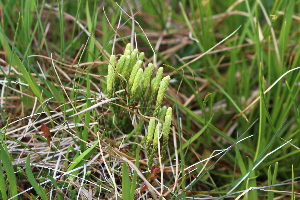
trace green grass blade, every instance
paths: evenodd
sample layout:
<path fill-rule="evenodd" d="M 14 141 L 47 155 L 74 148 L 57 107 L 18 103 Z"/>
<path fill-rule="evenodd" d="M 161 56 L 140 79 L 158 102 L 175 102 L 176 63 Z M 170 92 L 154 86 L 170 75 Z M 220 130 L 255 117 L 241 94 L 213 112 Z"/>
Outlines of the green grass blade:
<path fill-rule="evenodd" d="M 23 55 L 10 40 L 4 32 L 5 31 L 1 28 L 0 27 L 0 31 L 2 35 L 2 37 L 0 37 L 0 40 L 2 44 L 3 48 L 5 48 L 6 56 L 10 59 L 12 58 L 13 54 L 13 52 L 14 51 L 23 59 L 24 59 L 24 56 Z M 12 52 L 11 47 L 13 50 L 13 51 Z"/>
<path fill-rule="evenodd" d="M 272 175 L 271 169 L 271 165 L 269 166 L 268 173 L 268 185 L 272 185 L 276 184 L 277 175 L 278 171 L 278 162 L 276 162 L 275 165 L 274 170 Z M 272 190 L 276 189 L 274 187 L 270 187 L 269 191 L 270 190 L 269 192 L 268 190 L 268 200 L 273 200 L 274 196 L 274 192 Z"/>
<path fill-rule="evenodd" d="M 186 143 L 184 143 L 181 150 L 184 150 L 186 148 L 198 138 L 204 133 L 209 126 L 210 124 L 211 126 L 211 122 L 213 118 L 214 117 L 211 117 L 204 127 L 197 133 L 190 138 Z"/>
<path fill-rule="evenodd" d="M 43 96 L 36 82 L 32 76 L 28 71 L 24 65 L 15 53 L 14 52 L 12 60 L 12 64 L 13 66 L 17 66 L 18 68 L 21 72 L 23 76 L 27 82 L 29 86 L 35 95 L 40 101 L 41 102 L 43 102 Z"/>
<path fill-rule="evenodd" d="M 190 115 L 192 119 L 193 119 L 203 125 L 205 125 L 205 120 L 197 115 L 192 111 L 174 99 L 173 97 L 166 95 L 166 96 L 182 109 Z M 210 129 L 213 131 L 214 131 L 222 137 L 233 143 L 237 141 L 236 140 L 220 130 L 213 125 L 211 124 L 209 124 L 208 127 Z M 246 150 L 251 152 L 251 149 L 245 145 L 241 144 L 241 147 L 245 149 Z"/>
<path fill-rule="evenodd" d="M 9 192 L 10 197 L 16 196 L 18 192 L 17 189 L 17 181 L 16 176 L 14 172 L 14 168 L 9 157 L 10 157 L 7 150 L 3 145 L 4 144 L 0 144 L 0 150 L 1 150 L 0 154 L 3 165 L 6 172 L 8 182 Z"/>
<path fill-rule="evenodd" d="M 63 200 L 64 199 L 62 194 L 59 192 L 58 193 L 59 188 L 59 184 L 58 186 L 57 182 L 52 176 L 48 175 L 47 178 L 49 178 L 57 191 L 56 194 L 56 198 L 59 200 Z"/>
<path fill-rule="evenodd" d="M 61 54 L 60 58 L 62 59 L 64 58 L 65 40 L 65 36 L 64 32 L 65 28 L 64 17 L 64 0 L 62 0 L 61 3 L 57 4 L 59 5 L 59 14 L 60 18 L 59 23 L 60 42 L 60 48 Z"/>
<path fill-rule="evenodd" d="M 48 200 L 47 196 L 43 188 L 39 185 L 35 179 L 35 178 L 31 170 L 30 159 L 30 155 L 29 153 L 26 159 L 26 172 L 28 179 L 28 180 L 34 189 L 40 197 L 44 200 Z"/>
<path fill-rule="evenodd" d="M 220 90 L 228 99 L 236 109 L 239 112 L 237 113 L 241 113 L 242 111 L 237 104 L 229 94 L 225 91 L 223 87 L 222 87 L 215 81 L 211 78 L 209 76 L 201 74 L 205 77 Z M 246 119 L 247 119 L 245 115 L 243 113 L 242 116 Z"/>
<path fill-rule="evenodd" d="M 291 200 L 295 200 L 295 178 L 294 169 L 294 165 L 292 165 L 291 174 L 292 172 L 292 181 L 291 179 L 292 183 L 292 187 L 291 196 Z"/>
<path fill-rule="evenodd" d="M 124 160 L 122 167 L 122 199 L 127 200 L 127 199 L 131 199 L 130 196 L 131 198 L 130 191 L 131 193 L 130 189 L 131 183 L 129 175 L 128 166 L 127 162 L 125 161 Z"/>
<path fill-rule="evenodd" d="M 6 188 L 6 184 L 7 185 L 5 180 L 4 177 L 5 177 L 2 170 L 0 170 L 0 190 L 2 199 L 8 199 Z M 3 167 L 3 165 L 1 159 L 2 159 L 1 157 L 3 156 L 0 156 L 0 165 L 3 170 L 4 165 Z"/>
<path fill-rule="evenodd" d="M 265 106 L 263 97 L 264 95 L 263 90 L 264 92 L 262 81 L 263 81 L 263 77 L 261 71 L 262 71 L 262 67 L 260 64 L 259 69 L 259 77 L 260 87 L 260 108 L 259 106 L 260 111 L 259 114 L 260 114 L 258 138 L 256 152 L 254 160 L 257 160 L 259 154 L 260 155 L 262 152 L 262 148 L 266 146 L 265 143 L 265 137 L 263 137 L 263 133 L 265 129 L 266 123 L 266 115 L 264 111 L 264 106 Z"/>
<path fill-rule="evenodd" d="M 288 41 L 290 33 L 292 22 L 293 13 L 294 8 L 295 0 L 289 0 L 286 7 L 284 18 L 280 34 L 278 43 L 279 49 L 281 56 L 281 60 L 283 63 L 283 57 L 287 48 L 286 46 L 289 44 Z M 282 65 L 282 63 L 279 64 Z"/>
<path fill-rule="evenodd" d="M 97 142 L 90 147 L 90 148 L 85 151 L 75 159 L 68 169 L 67 172 L 72 170 L 78 166 L 82 166 L 81 165 L 86 156 L 88 156 L 91 152 L 97 145 L 98 144 Z"/>
<path fill-rule="evenodd" d="M 268 174 L 267 172 L 268 176 L 267 175 L 268 178 L 268 185 L 271 185 L 272 183 L 272 179 L 271 164 L 268 169 Z M 267 193 L 268 195 L 267 200 L 272 200 L 274 197 L 274 193 L 272 191 L 268 191 Z M 270 190 L 272 190 L 271 187 Z"/>
<path fill-rule="evenodd" d="M 136 171 L 134 169 L 133 175 L 132 182 L 130 190 L 130 199 L 133 199 L 134 197 L 134 193 L 137 186 L 138 175 Z M 141 147 L 142 146 L 138 146 L 136 150 L 136 158 L 135 165 L 138 169 L 139 167 L 140 153 Z"/>
<path fill-rule="evenodd" d="M 85 124 L 81 140 L 87 141 L 88 140 L 89 128 L 88 129 L 91 120 L 90 119 L 91 114 L 89 114 L 93 111 L 87 111 L 85 114 L 84 124 Z M 87 91 L 86 98 L 87 96 L 86 106 L 83 107 L 83 109 L 88 108 L 91 106 L 91 94 L 90 90 L 91 90 L 90 76 L 91 75 L 87 74 Z M 86 147 L 86 143 L 82 142 L 81 143 L 81 151 L 84 151 Z"/>
<path fill-rule="evenodd" d="M 247 189 L 251 187 L 257 187 L 256 180 L 257 176 L 255 172 L 255 170 L 253 170 L 253 163 L 251 159 L 249 157 L 248 160 L 248 164 L 249 162 L 248 167 L 249 171 L 251 171 L 249 175 L 248 182 L 248 186 L 244 189 Z M 247 199 L 255 200 L 258 199 L 257 192 L 257 190 L 252 190 L 248 192 L 246 196 L 246 200 Z"/>
<path fill-rule="evenodd" d="M 236 148 L 236 157 L 238 166 L 241 171 L 241 175 L 244 176 L 247 174 L 247 170 L 245 164 L 241 155 L 240 152 L 239 147 L 238 149 L 239 144 L 237 144 L 235 150 Z"/>

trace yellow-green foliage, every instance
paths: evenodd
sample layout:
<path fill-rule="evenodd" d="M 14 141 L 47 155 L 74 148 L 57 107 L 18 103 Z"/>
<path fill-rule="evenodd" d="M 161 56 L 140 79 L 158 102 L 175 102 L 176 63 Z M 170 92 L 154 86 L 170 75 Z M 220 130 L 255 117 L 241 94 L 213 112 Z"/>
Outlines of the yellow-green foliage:
<path fill-rule="evenodd" d="M 172 110 L 165 108 L 161 109 L 161 107 L 164 95 L 170 81 L 170 77 L 168 76 L 162 79 L 163 70 L 162 66 L 158 69 L 155 78 L 153 78 L 154 66 L 151 62 L 143 71 L 143 63 L 144 53 L 139 53 L 137 49 L 131 50 L 131 45 L 127 44 L 123 55 L 117 60 L 116 56 L 112 55 L 108 66 L 107 85 L 107 92 L 108 98 L 119 97 L 120 101 L 117 102 L 118 105 L 111 105 L 111 109 L 113 116 L 112 126 L 118 126 L 119 130 L 130 135 L 126 138 L 128 141 L 133 133 L 138 134 L 143 134 L 142 127 L 143 129 L 144 120 L 140 119 L 137 126 L 132 126 L 132 120 L 135 116 L 128 110 L 134 108 L 128 106 L 133 106 L 135 107 L 134 111 L 145 116 L 154 117 L 158 117 L 158 112 L 161 110 L 161 114 L 160 120 L 152 118 L 150 121 L 148 129 L 148 134 L 145 139 L 146 141 L 146 146 L 147 156 L 153 158 L 157 151 L 159 138 L 162 133 L 162 129 L 164 126 L 164 133 L 169 132 L 170 122 L 169 117 L 170 119 Z M 156 102 L 155 111 L 153 105 L 156 98 Z M 163 148 L 167 148 L 165 144 Z M 166 124 L 163 123 L 167 120 Z M 157 124 L 156 121 L 160 121 Z"/>

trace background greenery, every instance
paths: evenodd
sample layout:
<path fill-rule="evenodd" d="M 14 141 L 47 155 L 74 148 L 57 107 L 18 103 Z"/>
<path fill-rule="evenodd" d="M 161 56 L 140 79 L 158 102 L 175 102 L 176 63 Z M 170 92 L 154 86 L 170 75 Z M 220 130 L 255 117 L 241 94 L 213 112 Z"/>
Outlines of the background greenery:
<path fill-rule="evenodd" d="M 300 131 L 299 102 L 299 70 L 289 71 L 299 66 L 299 27 L 300 0 L 269 0 L 255 1 L 241 0 L 213 1 L 203 0 L 193 1 L 159 0 L 115 2 L 111 1 L 36 1 L 1 0 L 0 53 L 0 80 L 1 94 L 0 101 L 1 149 L 0 194 L 2 199 L 62 199 L 66 198 L 97 199 L 117 199 L 149 198 L 182 199 L 191 198 L 272 199 L 276 197 L 296 199 L 299 194 L 298 188 Z M 119 115 L 111 111 L 110 103 L 76 116 L 71 115 L 88 108 L 105 98 L 107 68 L 110 55 L 121 55 L 129 42 L 141 52 L 145 53 L 144 66 L 153 62 L 155 70 L 164 66 L 164 76 L 170 75 L 171 79 L 163 104 L 173 108 L 172 128 L 169 136 L 168 157 L 163 160 L 156 154 L 153 167 L 148 164 L 142 139 L 147 132 L 148 120 L 140 132 L 133 132 L 135 124 L 130 122 L 122 127 L 115 126 L 112 119 Z M 136 111 L 130 114 L 131 119 L 143 120 L 135 117 Z M 125 111 L 135 109 L 125 104 Z M 242 115 L 237 115 L 246 109 Z"/>

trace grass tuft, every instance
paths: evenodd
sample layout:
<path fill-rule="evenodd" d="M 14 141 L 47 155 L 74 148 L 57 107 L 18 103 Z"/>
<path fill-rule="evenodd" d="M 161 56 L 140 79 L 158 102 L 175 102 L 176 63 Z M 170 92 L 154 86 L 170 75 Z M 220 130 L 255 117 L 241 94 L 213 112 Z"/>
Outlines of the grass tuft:
<path fill-rule="evenodd" d="M 300 128 L 299 101 L 299 60 L 300 56 L 299 41 L 299 0 L 281 1 L 211 1 L 135 1 L 131 0 L 118 4 L 112 1 L 63 1 L 47 3 L 43 1 L 0 0 L 0 114 L 0 164 L 2 169 L 0 173 L 0 199 L 195 199 L 199 198 L 212 199 L 299 199 L 299 153 L 300 141 L 298 136 Z"/>

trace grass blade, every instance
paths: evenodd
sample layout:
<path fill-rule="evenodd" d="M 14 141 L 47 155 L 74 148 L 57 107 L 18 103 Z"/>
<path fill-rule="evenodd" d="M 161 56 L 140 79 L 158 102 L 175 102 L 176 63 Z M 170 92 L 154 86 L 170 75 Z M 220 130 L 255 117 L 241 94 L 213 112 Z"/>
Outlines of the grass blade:
<path fill-rule="evenodd" d="M 21 72 L 23 76 L 27 82 L 29 86 L 37 98 L 42 102 L 44 101 L 43 98 L 41 91 L 40 91 L 38 86 L 36 82 L 32 76 L 28 71 L 24 65 L 21 61 L 16 54 L 15 52 L 13 55 L 12 61 L 12 65 L 15 66 L 19 67 L 18 68 Z"/>
<path fill-rule="evenodd" d="M 48 200 L 47 196 L 43 188 L 39 185 L 35 179 L 35 178 L 32 172 L 30 162 L 31 162 L 30 159 L 30 154 L 28 154 L 26 161 L 26 175 L 27 173 L 28 180 L 34 189 L 40 197 L 44 200 Z"/>
<path fill-rule="evenodd" d="M 122 199 L 126 200 L 127 199 L 131 199 L 130 196 L 131 198 L 130 191 L 131 193 L 130 188 L 131 182 L 129 176 L 128 166 L 127 162 L 124 161 L 122 167 Z"/>
<path fill-rule="evenodd" d="M 74 161 L 70 166 L 67 171 L 71 171 L 72 170 L 78 166 L 82 166 L 83 161 L 84 163 L 84 158 L 90 154 L 92 150 L 96 147 L 98 143 L 97 142 L 90 147 L 90 148 L 85 151 L 74 160 Z"/>
<path fill-rule="evenodd" d="M 8 199 L 6 191 L 6 182 L 4 178 L 5 177 L 2 170 L 0 170 L 0 190 L 2 199 Z M 2 169 L 2 162 L 0 158 L 0 165 Z M 1 159 L 1 155 L 0 157 Z"/>
<path fill-rule="evenodd" d="M 10 197 L 14 196 L 18 193 L 17 188 L 17 181 L 16 176 L 14 172 L 14 168 L 11 162 L 9 157 L 10 157 L 6 148 L 1 144 L 0 147 L 1 152 L 0 153 L 1 158 L 0 160 L 2 161 L 7 177 L 9 189 L 9 193 Z"/>

